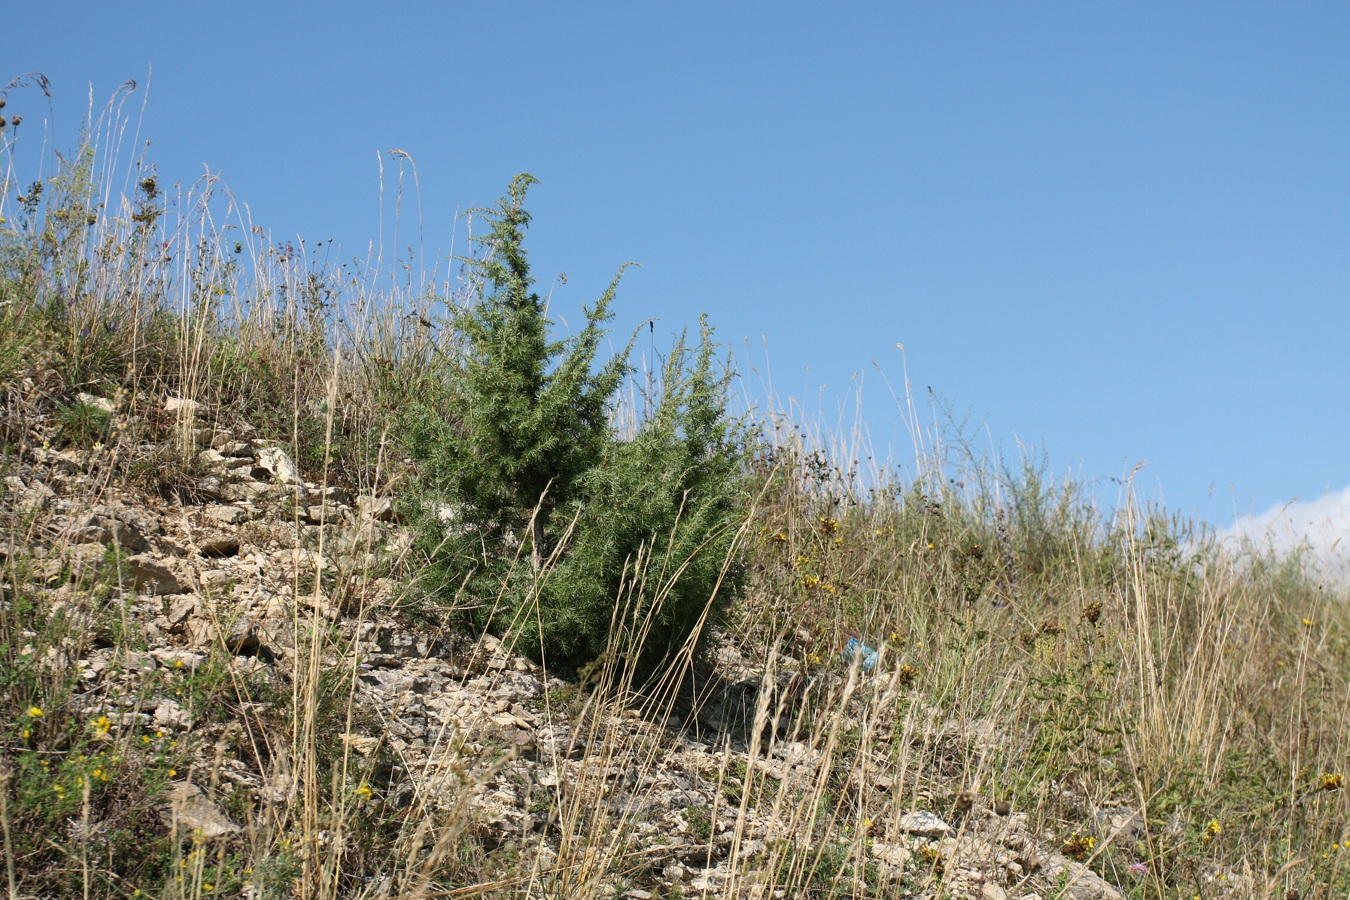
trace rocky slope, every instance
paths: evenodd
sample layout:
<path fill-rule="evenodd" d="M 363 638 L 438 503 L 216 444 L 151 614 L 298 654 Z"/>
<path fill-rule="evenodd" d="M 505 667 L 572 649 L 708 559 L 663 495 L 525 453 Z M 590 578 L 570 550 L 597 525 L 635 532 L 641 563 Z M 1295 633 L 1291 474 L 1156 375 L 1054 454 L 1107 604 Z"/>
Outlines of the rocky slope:
<path fill-rule="evenodd" d="M 832 676 L 811 685 L 834 712 L 861 724 L 860 751 L 842 772 L 828 721 L 805 730 L 788 696 L 795 663 L 785 656 L 771 661 L 781 674 L 765 677 L 764 662 L 723 644 L 697 687 L 664 704 L 614 698 L 550 676 L 489 637 L 473 642 L 393 614 L 409 539 L 390 498 L 306 482 L 285 450 L 248 433 L 195 428 L 190 401 L 171 401 L 158 414 L 184 426 L 178 434 L 195 442 L 196 465 L 177 478 L 178 500 L 160 500 L 113 478 L 106 448 L 51 450 L 37 433 L 3 471 L 4 562 L 23 561 L 42 604 L 86 625 L 44 664 L 79 668 L 79 686 L 70 715 L 109 722 L 109 740 L 130 732 L 178 741 L 193 754 L 153 800 L 164 822 L 218 841 L 240 840 L 253 828 L 246 816 L 296 803 L 303 775 L 289 768 L 286 749 L 296 733 L 264 733 L 279 695 L 294 692 L 313 635 L 324 634 L 324 673 L 354 685 L 352 713 L 329 721 L 343 753 L 370 764 L 353 802 L 373 797 L 391 815 L 436 814 L 463 823 L 462 838 L 513 864 L 525 883 L 570 885 L 576 896 L 745 897 L 765 895 L 764 883 L 819 883 L 847 896 L 1117 899 L 1122 893 L 1029 828 L 1028 815 L 930 769 L 907 771 L 897 760 L 970 758 L 999 738 L 997 723 L 941 720 L 916 701 L 901 722 L 871 712 L 897 708 L 906 685 L 885 659 L 874 673 L 840 664 Z M 1143 827 L 1125 808 L 1089 811 L 1096 843 Z M 855 817 L 820 820 L 801 809 L 826 790 L 847 795 Z M 209 670 L 224 712 L 194 695 Z M 755 721 L 773 723 L 755 739 Z M 88 397 L 117 416 L 111 401 Z M 861 881 L 835 876 L 865 871 Z"/>

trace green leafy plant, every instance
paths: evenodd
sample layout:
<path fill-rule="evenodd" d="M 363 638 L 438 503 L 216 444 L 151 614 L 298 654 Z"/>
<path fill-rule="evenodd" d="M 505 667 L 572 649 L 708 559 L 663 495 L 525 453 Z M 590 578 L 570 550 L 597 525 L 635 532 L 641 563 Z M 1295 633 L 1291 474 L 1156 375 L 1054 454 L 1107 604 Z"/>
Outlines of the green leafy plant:
<path fill-rule="evenodd" d="M 81 400 L 68 406 L 63 406 L 57 411 L 56 420 L 60 430 L 60 435 L 68 444 L 80 447 L 87 446 L 106 437 L 109 431 L 111 414 L 98 406 Z"/>
<path fill-rule="evenodd" d="M 465 344 L 425 401 L 413 405 L 406 415 L 407 445 L 422 474 L 421 541 L 443 594 L 469 600 L 461 605 L 473 626 L 510 634 L 519 648 L 567 669 L 596 660 L 610 648 L 617 601 L 625 597 L 626 621 L 638 623 L 628 655 L 650 669 L 693 635 L 711 603 L 729 597 L 737 582 L 723 570 L 738 521 L 735 485 L 741 458 L 733 427 L 725 415 L 727 376 L 718 372 L 710 328 L 704 323 L 696 352 L 678 340 L 665 365 L 659 399 L 630 439 L 620 440 L 611 419 L 628 368 L 629 346 L 597 369 L 595 363 L 619 277 L 585 313 L 587 325 L 571 338 L 550 341 L 544 301 L 534 291 L 522 242 L 529 216 L 522 204 L 533 177 L 520 174 L 497 206 L 488 212 L 487 253 L 468 264 L 481 279 L 480 295 L 456 322 Z"/>

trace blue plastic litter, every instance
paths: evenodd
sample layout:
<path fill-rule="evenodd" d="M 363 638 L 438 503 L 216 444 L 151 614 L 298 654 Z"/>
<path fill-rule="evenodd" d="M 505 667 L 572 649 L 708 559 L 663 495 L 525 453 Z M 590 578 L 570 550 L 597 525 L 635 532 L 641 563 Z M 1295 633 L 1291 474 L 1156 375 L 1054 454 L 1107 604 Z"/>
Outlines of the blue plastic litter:
<path fill-rule="evenodd" d="M 850 637 L 843 651 L 842 655 L 845 661 L 851 663 L 856 657 L 861 659 L 860 665 L 863 670 L 869 672 L 873 671 L 878 661 L 878 655 L 877 651 L 869 647 L 856 637 Z"/>

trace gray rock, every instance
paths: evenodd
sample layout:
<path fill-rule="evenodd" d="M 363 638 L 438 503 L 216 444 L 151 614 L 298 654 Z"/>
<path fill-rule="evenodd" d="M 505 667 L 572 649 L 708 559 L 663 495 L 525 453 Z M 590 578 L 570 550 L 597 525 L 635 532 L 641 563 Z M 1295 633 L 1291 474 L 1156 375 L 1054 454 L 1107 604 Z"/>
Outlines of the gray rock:
<path fill-rule="evenodd" d="M 429 635 L 397 629 L 390 626 L 382 626 L 375 629 L 371 636 L 381 652 L 401 660 L 424 659 L 432 655 L 436 645 L 434 639 Z"/>
<path fill-rule="evenodd" d="M 227 458 L 217 450 L 209 448 L 198 453 L 198 461 L 205 467 L 211 469 L 222 469 L 227 468 Z"/>
<path fill-rule="evenodd" d="M 194 671 L 206 661 L 207 655 L 190 651 L 161 648 L 151 650 L 150 655 L 163 667 L 171 670 Z"/>
<path fill-rule="evenodd" d="M 113 509 L 106 507 L 96 507 L 77 520 L 76 531 L 72 534 L 75 538 L 110 546 L 115 546 L 128 552 L 141 553 L 151 548 L 149 537 L 162 535 L 163 530 L 154 516 L 144 512 L 127 509 Z"/>
<path fill-rule="evenodd" d="M 240 539 L 235 535 L 227 532 L 211 530 L 195 534 L 194 539 L 198 549 L 203 556 L 210 558 L 219 558 L 237 555 L 240 548 Z"/>
<path fill-rule="evenodd" d="M 1045 863 L 1045 877 L 1052 881 L 1063 879 L 1065 887 L 1063 893 L 1059 895 L 1070 900 L 1123 900 L 1123 895 L 1114 887 L 1084 865 L 1071 860 L 1057 853 L 1051 853 Z"/>
<path fill-rule="evenodd" d="M 80 391 L 77 395 L 77 400 L 81 403 L 96 408 L 103 412 L 111 414 L 117 409 L 113 401 L 106 398 L 99 397 Z"/>
<path fill-rule="evenodd" d="M 349 491 L 342 487 L 338 486 L 328 486 L 321 491 L 321 495 L 324 500 L 335 504 L 344 505 L 349 505 L 351 502 L 351 496 Z"/>
<path fill-rule="evenodd" d="M 251 478 L 246 478 L 220 485 L 219 493 L 213 498 L 234 502 L 248 502 L 265 495 L 269 489 L 267 485 Z"/>
<path fill-rule="evenodd" d="M 1146 824 L 1142 815 L 1138 812 L 1126 807 L 1110 807 L 1099 810 L 1096 817 L 1100 827 L 1108 836 L 1121 838 L 1127 840 L 1142 837 L 1146 831 Z"/>
<path fill-rule="evenodd" d="M 255 450 L 251 443 L 234 439 L 232 435 L 225 435 L 218 443 L 213 441 L 213 447 L 226 457 L 243 458 L 253 459 Z"/>
<path fill-rule="evenodd" d="M 156 558 L 145 553 L 124 559 L 125 571 L 138 591 L 158 596 L 186 593 L 188 589 L 179 579 L 177 575 Z"/>
<path fill-rule="evenodd" d="M 156 726 L 163 729 L 186 730 L 192 727 L 193 721 L 190 715 L 175 700 L 164 698 L 157 703 L 153 716 L 153 720 Z"/>
<path fill-rule="evenodd" d="M 924 810 L 902 814 L 895 826 L 904 832 L 924 837 L 935 838 L 945 837 L 951 831 L 951 827 L 935 814 Z"/>
<path fill-rule="evenodd" d="M 55 492 L 45 483 L 34 478 L 27 482 L 18 476 L 5 476 L 3 480 L 9 493 L 13 498 L 13 506 L 17 511 L 27 514 L 32 514 L 44 510 L 55 497 Z"/>
<path fill-rule="evenodd" d="M 235 656 L 258 656 L 264 652 L 264 645 L 255 620 L 251 618 L 243 618 L 222 629 L 219 633 L 220 640 L 228 651 Z"/>
<path fill-rule="evenodd" d="M 201 836 L 208 839 L 217 838 L 238 833 L 240 828 L 226 817 L 216 805 L 210 801 L 201 789 L 188 780 L 174 784 L 166 793 L 167 802 L 160 807 L 160 815 L 165 824 L 181 833 L 200 832 Z"/>
<path fill-rule="evenodd" d="M 171 397 L 166 399 L 164 409 L 167 412 L 175 412 L 181 415 L 190 417 L 194 415 L 199 407 L 197 401 L 185 398 L 175 398 Z"/>
<path fill-rule="evenodd" d="M 912 851 L 902 845 L 883 843 L 873 843 L 870 850 L 872 856 L 877 860 L 902 871 L 912 855 Z"/>
<path fill-rule="evenodd" d="M 202 515 L 217 523 L 225 525 L 234 525 L 246 520 L 248 516 L 248 511 L 240 506 L 230 505 L 215 505 L 202 508 Z"/>
<path fill-rule="evenodd" d="M 200 496 L 212 500 L 219 501 L 225 499 L 227 484 L 223 479 L 215 475 L 208 475 L 195 481 L 194 488 Z"/>
<path fill-rule="evenodd" d="M 394 505 L 392 499 L 388 497 L 373 497 L 366 494 L 358 498 L 357 506 L 360 516 L 377 522 L 390 522 L 395 520 L 396 516 Z"/>
<path fill-rule="evenodd" d="M 187 597 L 172 604 L 166 616 L 171 627 L 180 627 L 197 611 L 197 600 L 193 597 Z"/>
<path fill-rule="evenodd" d="M 33 456 L 41 463 L 55 470 L 69 474 L 79 473 L 83 469 L 83 465 L 79 457 L 73 451 L 56 451 L 43 447 L 37 447 L 32 450 Z"/>
<path fill-rule="evenodd" d="M 288 455 L 280 447 L 268 446 L 258 450 L 256 458 L 257 468 L 268 474 L 279 484 L 294 485 L 301 483 L 298 469 Z"/>

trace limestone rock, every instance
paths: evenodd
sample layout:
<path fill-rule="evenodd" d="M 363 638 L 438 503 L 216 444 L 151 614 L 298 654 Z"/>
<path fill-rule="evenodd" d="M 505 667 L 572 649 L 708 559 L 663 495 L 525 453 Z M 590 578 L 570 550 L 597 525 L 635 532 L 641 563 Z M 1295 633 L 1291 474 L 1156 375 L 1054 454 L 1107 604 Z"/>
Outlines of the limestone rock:
<path fill-rule="evenodd" d="M 238 833 L 240 828 L 226 817 L 222 811 L 209 799 L 201 789 L 187 780 L 173 785 L 166 793 L 167 802 L 160 807 L 161 819 L 171 827 L 175 827 L 179 833 L 200 832 L 201 836 L 208 839 L 217 838 Z"/>
<path fill-rule="evenodd" d="M 903 814 L 896 823 L 899 829 L 905 832 L 923 837 L 940 838 L 951 832 L 951 827 L 939 817 L 931 812 L 923 810 Z"/>
<path fill-rule="evenodd" d="M 248 518 L 248 510 L 242 507 L 234 505 L 213 505 L 202 508 L 202 515 L 213 522 L 222 525 L 237 525 Z"/>
<path fill-rule="evenodd" d="M 148 554 L 140 554 L 127 558 L 124 562 L 125 570 L 137 591 L 158 596 L 186 593 L 188 589 L 175 573 L 160 560 Z"/>
<path fill-rule="evenodd" d="M 273 446 L 259 448 L 256 458 L 257 469 L 270 476 L 278 483 L 286 485 L 297 485 L 301 481 L 298 469 L 286 452 L 279 447 Z"/>
<path fill-rule="evenodd" d="M 358 498 L 358 511 L 362 517 L 378 522 L 390 522 L 395 520 L 396 516 L 393 500 L 388 497 L 373 497 L 366 494 Z"/>
<path fill-rule="evenodd" d="M 193 724 L 192 718 L 182 706 L 172 699 L 164 698 L 157 703 L 153 716 L 153 720 L 156 726 L 162 729 L 185 730 L 191 728 Z"/>
<path fill-rule="evenodd" d="M 77 395 L 77 400 L 81 403 L 95 408 L 105 413 L 113 413 L 116 409 L 115 403 L 111 400 L 93 395 L 80 391 Z"/>

